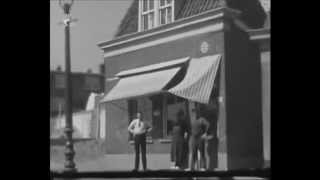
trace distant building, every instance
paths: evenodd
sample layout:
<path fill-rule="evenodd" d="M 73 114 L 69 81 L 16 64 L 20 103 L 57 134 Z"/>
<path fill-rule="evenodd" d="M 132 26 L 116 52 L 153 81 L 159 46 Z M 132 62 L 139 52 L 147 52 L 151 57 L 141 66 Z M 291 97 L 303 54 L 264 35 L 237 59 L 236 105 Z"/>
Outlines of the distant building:
<path fill-rule="evenodd" d="M 98 93 L 104 93 L 104 78 L 103 74 L 92 73 L 92 72 L 89 68 L 88 72 L 73 72 L 71 76 L 72 78 L 72 89 L 73 103 L 72 101 L 73 112 L 77 112 L 80 111 L 85 110 L 87 102 L 89 96 L 91 92 Z M 65 109 L 65 80 L 65 75 L 59 66 L 55 71 L 50 71 L 50 112 L 51 118 L 59 114 L 59 113 L 63 114 Z"/>

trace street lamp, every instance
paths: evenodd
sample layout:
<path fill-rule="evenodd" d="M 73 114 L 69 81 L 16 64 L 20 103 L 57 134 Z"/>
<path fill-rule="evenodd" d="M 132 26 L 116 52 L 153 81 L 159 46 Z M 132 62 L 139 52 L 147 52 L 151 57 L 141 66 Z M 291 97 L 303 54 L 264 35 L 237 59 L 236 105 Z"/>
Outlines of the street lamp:
<path fill-rule="evenodd" d="M 70 47 L 70 24 L 72 20 L 70 14 L 71 7 L 74 1 L 75 0 L 59 0 L 59 4 L 63 11 L 66 16 L 66 19 L 64 19 L 65 31 L 65 80 L 66 78 L 65 85 L 65 118 L 66 116 L 65 122 L 66 120 L 64 132 L 65 133 L 66 141 L 65 158 L 64 171 L 68 172 L 72 172 L 76 171 L 74 160 L 75 151 L 74 151 L 72 135 L 73 131 L 72 112 L 72 91 L 71 72 L 71 68 Z"/>

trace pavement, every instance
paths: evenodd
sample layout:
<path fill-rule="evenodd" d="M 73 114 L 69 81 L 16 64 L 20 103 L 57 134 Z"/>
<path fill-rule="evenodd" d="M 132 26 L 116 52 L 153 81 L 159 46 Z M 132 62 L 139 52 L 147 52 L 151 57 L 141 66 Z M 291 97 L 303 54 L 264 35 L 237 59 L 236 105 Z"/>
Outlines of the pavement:
<path fill-rule="evenodd" d="M 88 161 L 76 162 L 76 167 L 78 171 L 132 171 L 134 164 L 134 154 L 122 154 L 120 155 L 105 155 L 100 158 L 93 160 Z M 171 164 L 170 163 L 170 154 L 153 154 L 151 155 L 147 155 L 147 166 L 149 170 L 170 169 Z M 53 162 L 55 161 L 50 161 L 50 170 L 59 170 L 63 169 L 63 163 Z M 262 179 L 264 178 L 241 177 L 235 177 L 232 179 L 247 180 L 255 180 Z M 219 178 L 193 178 L 191 179 L 204 180 L 209 180 L 207 179 L 215 180 L 219 180 Z M 171 178 L 146 178 L 149 179 L 173 179 Z M 98 180 L 94 179 L 86 178 L 85 180 Z M 131 180 L 140 180 L 135 178 L 131 178 Z M 140 161 L 140 169 L 142 169 L 142 165 Z M 178 178 L 182 180 L 186 178 Z"/>
<path fill-rule="evenodd" d="M 121 170 L 128 171 L 132 170 L 134 166 L 134 154 L 123 154 L 119 155 L 105 155 L 100 158 L 93 160 L 88 161 L 76 162 L 76 167 L 78 171 L 117 171 Z M 151 155 L 147 155 L 147 165 L 148 169 L 152 170 L 165 169 L 169 169 L 171 164 L 170 163 L 170 155 L 168 154 L 153 154 Z M 63 169 L 64 164 L 62 162 L 58 162 L 50 161 L 50 169 L 52 170 L 56 170 Z M 140 160 L 140 167 L 142 170 L 142 165 Z"/>

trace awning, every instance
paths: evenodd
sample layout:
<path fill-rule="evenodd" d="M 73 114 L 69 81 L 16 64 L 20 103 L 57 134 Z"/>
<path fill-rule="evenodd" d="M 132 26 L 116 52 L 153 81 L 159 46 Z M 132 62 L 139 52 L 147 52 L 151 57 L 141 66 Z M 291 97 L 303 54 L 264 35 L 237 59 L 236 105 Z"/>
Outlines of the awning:
<path fill-rule="evenodd" d="M 192 101 L 201 103 L 208 104 L 212 90 L 219 65 L 220 60 L 222 55 L 214 55 L 210 56 L 202 57 L 197 59 L 193 59 L 189 62 L 189 66 L 187 70 L 186 74 L 183 80 L 178 84 L 172 88 L 167 91 L 173 94 L 185 98 Z"/>
<path fill-rule="evenodd" d="M 121 78 L 120 79 L 119 81 L 107 95 L 103 98 L 101 102 L 106 102 L 123 99 L 127 99 L 135 97 L 149 95 L 159 93 L 163 91 L 163 89 L 177 73 L 181 68 L 182 67 L 176 67 L 174 68 L 152 72 Z"/>
<path fill-rule="evenodd" d="M 178 66 L 183 64 L 190 60 L 190 57 L 184 57 L 184 58 L 172 60 L 156 64 L 149 65 L 141 67 L 140 67 L 133 69 L 122 71 L 115 75 L 118 77 L 121 77 L 130 76 L 138 74 L 150 72 L 163 69 L 167 69 L 171 67 Z"/>

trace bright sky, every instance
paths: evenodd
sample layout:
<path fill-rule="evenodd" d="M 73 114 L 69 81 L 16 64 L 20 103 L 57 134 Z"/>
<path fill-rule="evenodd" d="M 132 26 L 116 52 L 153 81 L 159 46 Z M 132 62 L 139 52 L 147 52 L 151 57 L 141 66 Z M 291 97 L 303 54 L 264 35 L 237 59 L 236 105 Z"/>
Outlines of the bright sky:
<path fill-rule="evenodd" d="M 71 27 L 71 63 L 72 71 L 81 72 L 86 72 L 90 67 L 93 72 L 99 72 L 99 64 L 103 63 L 103 56 L 102 51 L 98 48 L 97 43 L 104 41 L 111 40 L 113 37 L 121 21 L 132 2 L 132 0 L 75 0 L 71 10 L 71 16 L 78 19 L 78 21 L 74 27 Z M 64 29 L 63 25 L 57 25 L 64 17 L 62 10 L 58 4 L 58 0 L 50 0 L 50 69 L 53 70 L 59 65 L 64 69 Z"/>

